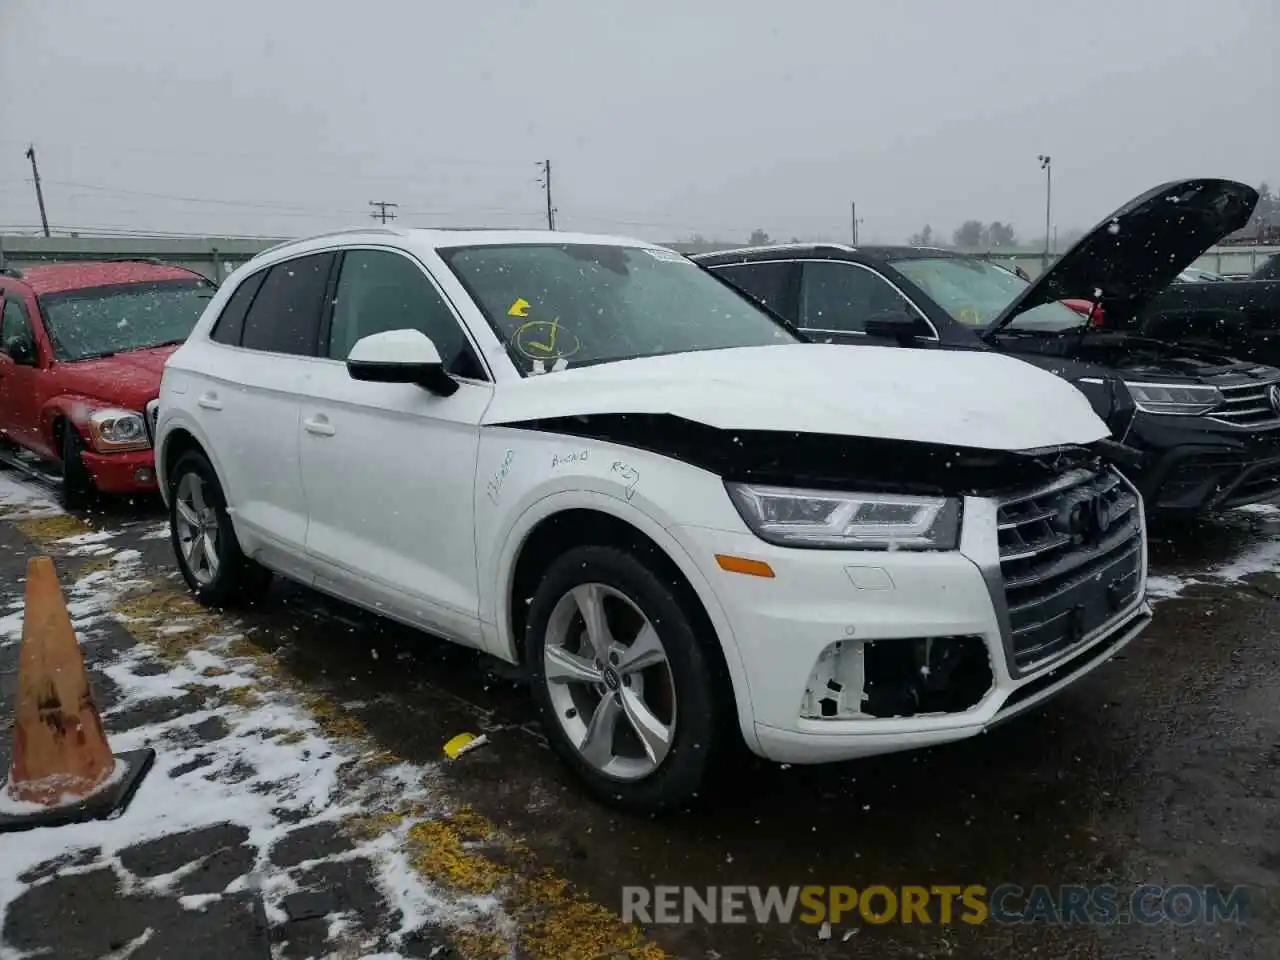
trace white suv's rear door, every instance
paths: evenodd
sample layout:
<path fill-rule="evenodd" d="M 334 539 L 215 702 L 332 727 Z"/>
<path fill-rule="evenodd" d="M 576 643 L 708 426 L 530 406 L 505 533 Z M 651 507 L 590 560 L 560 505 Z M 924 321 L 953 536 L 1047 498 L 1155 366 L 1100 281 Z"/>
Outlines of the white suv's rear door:
<path fill-rule="evenodd" d="M 473 495 L 480 420 L 492 397 L 492 386 L 458 320 L 420 264 L 392 250 L 352 249 L 343 254 L 329 322 L 322 328 L 320 353 L 302 403 L 301 457 L 309 520 L 306 545 L 317 571 L 314 585 L 369 606 L 374 606 L 460 642 L 480 645 L 478 586 L 475 556 Z M 362 337 L 392 329 L 418 329 L 433 340 L 447 368 L 467 374 L 454 395 L 443 398 L 415 385 L 363 382 L 351 379 L 344 362 L 353 344 Z"/>
<path fill-rule="evenodd" d="M 308 579 L 305 562 L 307 511 L 303 489 L 299 443 L 300 404 L 313 370 L 322 307 L 336 254 L 320 253 L 284 261 L 266 269 L 261 277 L 248 277 L 233 295 L 211 333 L 213 341 L 238 349 L 228 350 L 209 345 L 214 356 L 203 376 L 196 372 L 189 387 L 200 421 L 212 445 L 239 537 L 246 551 L 300 579 Z"/>

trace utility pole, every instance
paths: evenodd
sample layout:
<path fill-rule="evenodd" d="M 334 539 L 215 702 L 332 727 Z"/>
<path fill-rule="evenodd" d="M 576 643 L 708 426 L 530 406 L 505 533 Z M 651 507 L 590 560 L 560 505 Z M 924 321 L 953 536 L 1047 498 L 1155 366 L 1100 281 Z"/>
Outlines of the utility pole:
<path fill-rule="evenodd" d="M 44 201 L 34 145 L 30 144 L 25 156 L 30 160 L 43 231 L 45 238 L 51 236 Z"/>
<path fill-rule="evenodd" d="M 1043 268 L 1047 271 L 1050 263 L 1051 221 L 1051 157 L 1047 155 L 1039 155 L 1038 159 L 1042 168 L 1046 173 L 1046 202 L 1045 225 L 1045 250 L 1043 260 Z"/>
<path fill-rule="evenodd" d="M 852 245 L 856 247 L 858 243 L 858 221 L 856 211 L 856 202 L 851 202 L 851 216 L 852 238 Z"/>
<path fill-rule="evenodd" d="M 380 221 L 385 225 L 388 220 L 395 219 L 397 215 L 393 212 L 388 212 L 388 208 L 397 208 L 399 204 L 385 201 L 369 201 L 369 206 L 378 208 L 371 213 L 372 218 Z"/>
<path fill-rule="evenodd" d="M 543 174 L 539 182 L 544 187 L 546 208 L 547 230 L 555 231 L 555 216 L 556 210 L 553 205 L 551 171 L 551 159 L 546 159 L 538 165 Z"/>

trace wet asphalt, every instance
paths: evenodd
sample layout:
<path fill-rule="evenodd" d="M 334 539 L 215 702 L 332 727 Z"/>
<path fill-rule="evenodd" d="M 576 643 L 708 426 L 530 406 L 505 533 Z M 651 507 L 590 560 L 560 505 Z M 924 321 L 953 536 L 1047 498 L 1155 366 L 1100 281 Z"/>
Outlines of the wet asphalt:
<path fill-rule="evenodd" d="M 1244 923 L 981 924 L 866 923 L 855 914 L 829 932 L 807 924 L 650 924 L 645 932 L 672 956 L 694 958 L 922 957 L 1023 958 L 1280 957 L 1280 578 L 1261 573 L 1240 584 L 1191 586 L 1177 598 L 1159 601 L 1153 626 L 1121 655 L 1031 714 L 959 745 L 833 766 L 800 768 L 744 760 L 731 770 L 711 809 L 659 819 L 624 815 L 597 805 L 578 790 L 544 745 L 520 683 L 496 663 L 294 586 L 279 583 L 260 607 L 245 616 L 251 642 L 264 643 L 294 678 L 359 707 L 354 711 L 377 740 L 411 761 L 435 762 L 446 739 L 461 731 L 487 732 L 491 743 L 449 768 L 447 790 L 526 842 L 541 861 L 612 909 L 621 910 L 623 885 L 808 885 L 889 886 L 1114 885 L 1124 894 L 1144 884 L 1247 887 Z M 1280 515 L 1238 514 L 1210 522 L 1157 525 L 1152 532 L 1152 574 L 1190 575 L 1227 561 L 1280 534 Z M 172 568 L 166 541 L 142 538 L 164 519 L 157 504 L 107 504 L 92 519 L 97 527 L 122 531 L 111 545 L 138 549 L 157 576 Z M 0 581 L 16 592 L 26 556 L 37 551 L 0 522 Z"/>

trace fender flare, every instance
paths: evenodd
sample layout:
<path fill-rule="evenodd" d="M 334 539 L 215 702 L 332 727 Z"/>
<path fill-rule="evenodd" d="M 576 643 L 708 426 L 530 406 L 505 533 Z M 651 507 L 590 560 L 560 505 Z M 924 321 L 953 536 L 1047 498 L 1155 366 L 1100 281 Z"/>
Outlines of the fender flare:
<path fill-rule="evenodd" d="M 716 634 L 729 673 L 740 728 L 749 748 L 757 752 L 759 747 L 754 721 L 754 711 L 749 683 L 737 641 L 729 620 L 711 584 L 703 574 L 686 548 L 670 529 L 622 498 L 598 491 L 577 489 L 552 492 L 530 503 L 511 524 L 498 555 L 495 580 L 491 584 L 494 594 L 495 623 L 491 625 L 494 633 L 490 652 L 514 664 L 520 657 L 511 630 L 511 596 L 517 559 L 530 534 L 539 523 L 555 514 L 574 509 L 589 509 L 608 515 L 633 527 L 651 539 L 681 571 L 702 604 Z"/>
<path fill-rule="evenodd" d="M 190 435 L 197 443 L 212 466 L 228 502 L 233 503 L 233 492 L 229 489 L 227 476 L 206 435 L 195 421 L 184 416 L 181 411 L 171 412 L 166 418 L 162 410 L 162 418 L 156 429 L 156 444 L 154 449 L 156 477 L 162 499 L 168 507 L 168 478 L 166 474 L 166 449 L 176 431 L 180 430 Z M 234 511 L 231 511 L 233 523 L 235 518 Z"/>
<path fill-rule="evenodd" d="M 47 399 L 40 408 L 38 428 L 40 436 L 49 443 L 50 449 L 60 455 L 61 451 L 54 436 L 53 423 L 60 418 L 65 418 L 79 431 L 83 433 L 85 420 L 92 411 L 117 406 L 99 398 L 77 394 L 59 394 Z"/>

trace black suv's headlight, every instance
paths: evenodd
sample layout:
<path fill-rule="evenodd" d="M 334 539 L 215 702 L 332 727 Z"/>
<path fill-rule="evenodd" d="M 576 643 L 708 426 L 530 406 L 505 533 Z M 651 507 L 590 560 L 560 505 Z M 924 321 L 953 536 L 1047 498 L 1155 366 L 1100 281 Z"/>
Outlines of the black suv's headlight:
<path fill-rule="evenodd" d="M 1212 386 L 1151 383 L 1125 381 L 1138 408 L 1152 414 L 1196 416 L 1207 413 L 1219 406 L 1223 398 L 1218 388 Z"/>
<path fill-rule="evenodd" d="M 909 550 L 948 550 L 957 548 L 960 525 L 960 501 L 954 498 L 872 493 L 852 493 L 727 483 L 727 491 L 747 525 L 763 540 L 783 546 L 844 549 Z"/>

